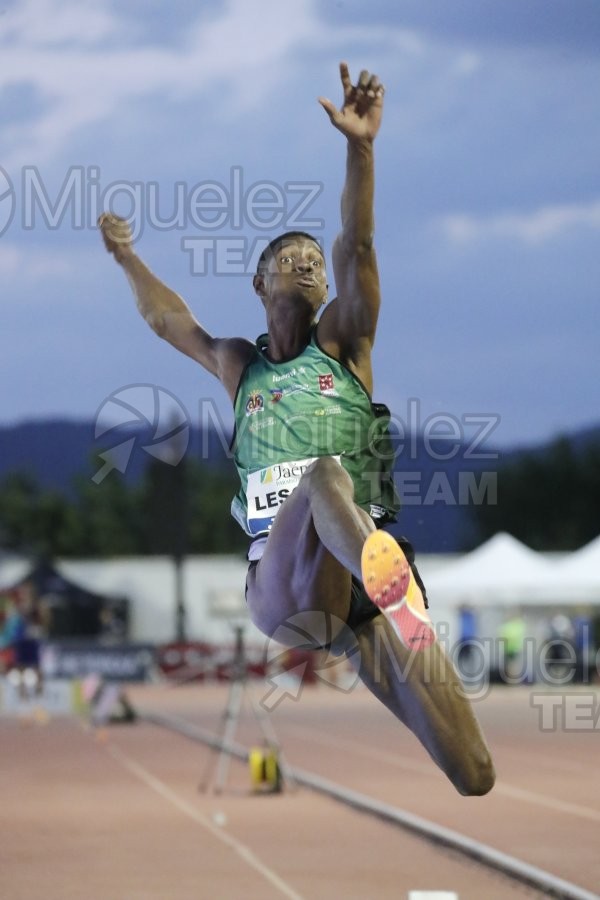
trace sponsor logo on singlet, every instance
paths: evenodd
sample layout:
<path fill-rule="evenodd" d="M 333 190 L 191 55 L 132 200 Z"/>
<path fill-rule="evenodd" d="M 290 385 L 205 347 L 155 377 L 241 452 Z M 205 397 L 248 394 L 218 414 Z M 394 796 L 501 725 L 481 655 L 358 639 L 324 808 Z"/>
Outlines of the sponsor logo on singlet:
<path fill-rule="evenodd" d="M 321 417 L 325 416 L 338 415 L 342 413 L 342 408 L 338 405 L 333 406 L 323 407 L 314 410 L 314 415 Z"/>
<path fill-rule="evenodd" d="M 271 402 L 276 403 L 280 401 L 284 398 L 297 393 L 310 392 L 310 389 L 308 385 L 296 384 L 281 387 L 269 389 L 269 392 L 271 396 Z"/>
<path fill-rule="evenodd" d="M 328 373 L 324 374 L 319 374 L 318 377 L 319 390 L 321 394 L 332 396 L 337 396 L 338 394 L 335 388 L 334 381 L 334 377 L 332 373 Z"/>
<path fill-rule="evenodd" d="M 245 408 L 246 415 L 249 416 L 261 411 L 264 409 L 264 398 L 262 394 L 257 391 L 253 391 L 248 397 Z"/>

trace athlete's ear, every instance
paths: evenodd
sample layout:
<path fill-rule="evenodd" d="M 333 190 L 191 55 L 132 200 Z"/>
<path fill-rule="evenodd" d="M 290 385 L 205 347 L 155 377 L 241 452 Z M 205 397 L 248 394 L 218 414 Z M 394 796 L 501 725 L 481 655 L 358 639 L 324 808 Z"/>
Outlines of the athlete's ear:
<path fill-rule="evenodd" d="M 264 287 L 264 277 L 260 275 L 256 274 L 253 278 L 253 287 L 256 294 L 262 298 L 264 297 L 265 290 Z"/>

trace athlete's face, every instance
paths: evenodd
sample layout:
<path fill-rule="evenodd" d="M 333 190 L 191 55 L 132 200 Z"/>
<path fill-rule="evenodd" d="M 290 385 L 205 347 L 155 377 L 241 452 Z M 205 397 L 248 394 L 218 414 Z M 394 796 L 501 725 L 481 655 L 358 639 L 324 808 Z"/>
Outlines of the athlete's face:
<path fill-rule="evenodd" d="M 316 311 L 326 298 L 327 292 L 325 261 L 318 244 L 310 239 L 299 236 L 281 242 L 268 257 L 267 264 L 261 275 L 257 276 L 254 283 L 255 289 L 264 300 L 280 296 L 295 297 L 309 301 Z"/>

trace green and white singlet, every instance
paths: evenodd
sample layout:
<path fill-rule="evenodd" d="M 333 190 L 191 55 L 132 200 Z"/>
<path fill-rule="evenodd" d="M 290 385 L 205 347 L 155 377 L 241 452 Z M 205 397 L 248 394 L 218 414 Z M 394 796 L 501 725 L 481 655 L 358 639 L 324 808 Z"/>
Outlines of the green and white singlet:
<path fill-rule="evenodd" d="M 393 449 L 388 430 L 389 412 L 385 406 L 372 404 L 368 393 L 357 377 L 340 362 L 326 354 L 319 346 L 313 329 L 310 342 L 298 356 L 289 361 L 274 363 L 265 356 L 269 337 L 263 334 L 257 339 L 256 352 L 242 373 L 235 400 L 235 431 L 232 447 L 241 485 L 232 503 L 231 513 L 248 535 L 255 536 L 267 534 L 280 506 L 297 485 L 305 469 L 320 456 L 335 457 L 352 478 L 355 492 L 355 502 L 376 520 L 394 521 L 400 504 L 393 482 Z"/>

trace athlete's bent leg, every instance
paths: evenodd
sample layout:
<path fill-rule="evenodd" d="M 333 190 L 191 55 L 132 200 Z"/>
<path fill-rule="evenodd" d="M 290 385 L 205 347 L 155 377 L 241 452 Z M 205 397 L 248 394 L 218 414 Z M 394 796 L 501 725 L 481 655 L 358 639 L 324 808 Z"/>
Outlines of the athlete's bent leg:
<path fill-rule="evenodd" d="M 276 517 L 261 561 L 247 576 L 247 599 L 253 622 L 270 637 L 285 620 L 300 612 L 325 611 L 346 622 L 350 608 L 351 574 L 361 578 L 361 553 L 366 538 L 375 528 L 371 518 L 354 503 L 352 480 L 335 460 L 322 458 L 308 469 L 294 492 L 285 502 Z M 349 656 L 364 683 L 381 702 L 416 735 L 434 760 L 462 794 L 484 794 L 494 785 L 494 771 L 489 752 L 457 673 L 437 642 L 427 648 L 412 653 L 402 645 L 394 629 L 382 614 L 355 630 L 359 648 Z"/>
<path fill-rule="evenodd" d="M 300 612 L 321 611 L 330 613 L 345 622 L 349 612 L 351 589 L 351 573 L 359 577 L 362 547 L 367 536 L 375 527 L 370 517 L 353 502 L 354 491 L 351 479 L 338 462 L 329 458 L 320 458 L 306 471 L 297 487 L 278 512 L 269 535 L 263 556 L 257 567 L 249 572 L 247 580 L 247 602 L 252 621 L 269 637 L 286 619 Z"/>

